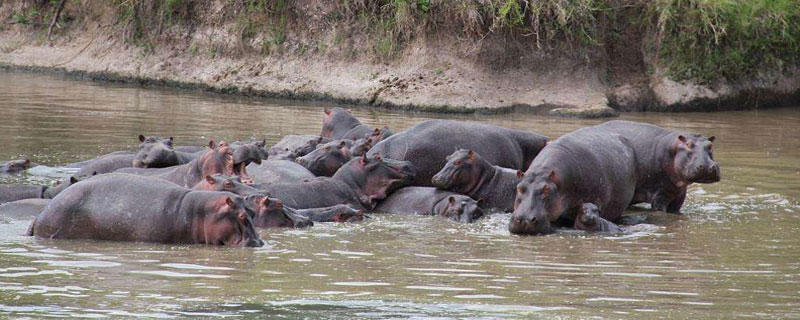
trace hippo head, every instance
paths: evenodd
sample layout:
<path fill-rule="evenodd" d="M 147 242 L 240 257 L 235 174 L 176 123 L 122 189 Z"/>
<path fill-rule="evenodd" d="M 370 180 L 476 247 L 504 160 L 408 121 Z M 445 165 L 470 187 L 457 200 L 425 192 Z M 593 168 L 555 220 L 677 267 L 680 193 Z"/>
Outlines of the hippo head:
<path fill-rule="evenodd" d="M 554 232 L 550 222 L 557 220 L 565 209 L 558 187 L 558 178 L 557 173 L 553 170 L 525 174 L 521 181 L 517 186 L 517 192 L 514 204 L 514 212 L 509 223 L 509 232 L 516 234 L 527 234 L 531 235 L 540 234 L 546 234 Z"/>
<path fill-rule="evenodd" d="M 577 220 L 585 229 L 589 229 L 597 224 L 597 220 L 600 216 L 600 210 L 595 204 L 591 203 L 584 203 L 581 207 Z"/>
<path fill-rule="evenodd" d="M 235 163 L 233 152 L 227 143 L 223 141 L 217 146 L 214 141 L 210 141 L 206 152 L 199 156 L 196 160 L 196 164 L 199 168 L 203 177 L 216 174 L 229 175 L 235 175 L 240 177 L 242 182 L 248 184 L 252 183 L 245 169 L 247 162 Z"/>
<path fill-rule="evenodd" d="M 438 173 L 433 176 L 431 181 L 433 185 L 440 189 L 447 190 L 467 195 L 473 194 L 479 187 L 487 167 L 491 167 L 491 164 L 472 150 L 459 149 L 447 157 L 447 163 Z"/>
<path fill-rule="evenodd" d="M 346 205 L 340 204 L 333 207 L 335 211 L 333 215 L 332 222 L 359 222 L 364 220 L 365 218 L 364 212 Z"/>
<path fill-rule="evenodd" d="M 720 168 L 718 163 L 714 160 L 712 147 L 715 137 L 713 136 L 707 138 L 700 135 L 693 134 L 691 135 L 679 135 L 673 144 L 674 160 L 673 165 L 679 179 L 686 182 L 693 183 L 713 183 L 720 181 Z"/>
<path fill-rule="evenodd" d="M 252 212 L 243 198 L 230 194 L 229 195 L 221 196 L 213 202 L 210 212 L 207 213 L 202 222 L 202 236 L 206 244 L 217 245 L 260 247 L 264 244 L 256 232 L 251 216 Z"/>
<path fill-rule="evenodd" d="M 54 185 L 45 189 L 44 193 L 42 198 L 47 199 L 52 199 L 68 187 L 98 174 L 95 170 L 91 175 L 79 177 L 75 176 L 70 176 L 69 178 L 62 181 L 56 181 Z"/>
<path fill-rule="evenodd" d="M 142 168 L 160 168 L 172 166 L 179 164 L 179 159 L 173 147 L 173 138 L 146 137 L 142 135 L 139 135 L 140 145 L 132 163 L 133 167 Z"/>
<path fill-rule="evenodd" d="M 372 140 L 371 140 L 367 138 L 362 138 L 355 141 L 354 141 L 352 149 L 351 147 L 351 152 L 352 156 L 357 157 L 364 155 L 371 149 L 373 145 Z"/>
<path fill-rule="evenodd" d="M 369 209 L 373 209 L 377 205 L 377 201 L 385 199 L 388 194 L 404 186 L 407 186 L 416 176 L 410 161 L 402 161 L 384 158 L 376 154 L 371 158 L 364 156 L 352 159 L 343 166 L 334 174 L 333 179 L 345 182 L 355 191 L 362 205 Z"/>
<path fill-rule="evenodd" d="M 9 173 L 16 173 L 24 171 L 30 168 L 32 163 L 29 159 L 22 159 L 20 160 L 12 160 L 4 163 L 0 169 L 0 172 Z"/>
<path fill-rule="evenodd" d="M 482 208 L 481 210 L 480 206 L 483 202 L 482 198 L 477 201 L 466 196 L 457 196 L 456 195 L 447 197 L 446 201 L 441 201 L 434 210 L 437 215 L 459 222 L 471 223 L 477 220 L 483 216 Z"/>
<path fill-rule="evenodd" d="M 285 208 L 281 200 L 262 195 L 251 195 L 247 197 L 248 204 L 253 208 L 254 214 L 253 222 L 256 227 L 263 228 L 285 227 L 294 228 L 303 228 L 313 226 L 313 222 L 307 218 L 293 213 L 291 209 Z"/>
<path fill-rule="evenodd" d="M 323 119 L 323 124 L 320 136 L 331 138 L 337 130 L 343 132 L 359 125 L 360 121 L 350 113 L 350 111 L 339 107 L 335 107 L 331 109 L 325 109 L 324 111 L 326 115 Z"/>
<path fill-rule="evenodd" d="M 318 146 L 316 150 L 295 160 L 299 164 L 303 166 L 313 173 L 318 176 L 333 176 L 338 169 L 344 164 L 351 160 L 352 156 L 348 142 L 344 140 L 336 140 L 331 142 Z"/>
<path fill-rule="evenodd" d="M 242 196 L 257 193 L 259 192 L 259 190 L 249 185 L 243 183 L 240 176 L 234 176 L 218 174 L 211 175 L 207 175 L 203 180 L 193 187 L 194 190 L 219 191 L 227 191 Z"/>
<path fill-rule="evenodd" d="M 265 140 L 259 140 L 251 138 L 249 141 L 235 141 L 229 145 L 233 153 L 235 164 L 239 164 L 244 163 L 248 164 L 254 162 L 261 165 L 261 161 L 267 159 L 268 157 Z"/>

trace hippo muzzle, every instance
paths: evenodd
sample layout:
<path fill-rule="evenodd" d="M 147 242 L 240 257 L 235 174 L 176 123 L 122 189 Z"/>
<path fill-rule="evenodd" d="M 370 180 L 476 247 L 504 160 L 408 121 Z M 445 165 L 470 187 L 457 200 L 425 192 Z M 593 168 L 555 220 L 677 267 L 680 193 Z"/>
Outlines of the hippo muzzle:
<path fill-rule="evenodd" d="M 544 235 L 554 233 L 555 229 L 551 225 L 548 219 L 541 217 L 537 217 L 534 215 L 524 215 L 515 213 L 510 220 L 508 228 L 512 234 L 525 235 Z"/>

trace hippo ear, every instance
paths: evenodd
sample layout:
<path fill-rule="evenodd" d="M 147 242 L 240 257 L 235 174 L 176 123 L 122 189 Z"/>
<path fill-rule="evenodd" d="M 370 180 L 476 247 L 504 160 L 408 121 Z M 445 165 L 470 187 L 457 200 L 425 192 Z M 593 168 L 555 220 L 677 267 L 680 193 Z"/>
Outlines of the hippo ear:
<path fill-rule="evenodd" d="M 359 161 L 362 165 L 367 163 L 368 161 L 366 154 L 363 154 Z"/>
<path fill-rule="evenodd" d="M 331 114 L 331 110 L 330 110 L 327 108 L 326 108 L 323 110 L 326 115 L 330 115 Z"/>
<path fill-rule="evenodd" d="M 215 182 L 214 178 L 210 175 L 206 175 L 205 178 L 206 182 L 208 182 L 208 183 L 213 185 L 214 183 L 215 185 Z"/>
<path fill-rule="evenodd" d="M 517 170 L 516 175 L 519 179 L 522 179 L 524 175 L 524 172 L 520 170 Z"/>
<path fill-rule="evenodd" d="M 268 205 L 269 201 L 270 201 L 269 196 L 265 196 L 261 201 L 261 205 L 264 207 L 266 207 Z"/>
<path fill-rule="evenodd" d="M 449 196 L 448 201 L 451 205 L 455 203 L 456 201 L 455 197 L 453 196 Z"/>
<path fill-rule="evenodd" d="M 30 159 L 25 159 L 24 163 L 26 166 L 30 165 L 31 162 Z"/>
<path fill-rule="evenodd" d="M 208 147 L 211 149 L 215 149 L 216 147 L 216 145 L 214 141 L 212 140 L 210 140 L 208 144 Z"/>
<path fill-rule="evenodd" d="M 549 180 L 555 183 L 557 176 L 554 170 L 551 170 L 548 176 L 548 180 Z"/>
<path fill-rule="evenodd" d="M 475 154 L 473 150 L 469 150 L 467 154 L 467 155 L 469 159 L 474 160 L 475 158 Z"/>
<path fill-rule="evenodd" d="M 78 182 L 78 179 L 76 177 L 72 176 L 71 176 L 69 180 L 70 180 L 70 184 L 74 184 Z"/>
<path fill-rule="evenodd" d="M 174 141 L 173 137 L 169 137 L 169 141 L 172 142 Z"/>
<path fill-rule="evenodd" d="M 680 135 L 676 138 L 683 143 L 686 143 L 687 141 L 686 137 L 682 135 Z"/>
<path fill-rule="evenodd" d="M 91 175 L 92 176 L 94 176 L 98 174 L 97 171 L 93 171 Z"/>
<path fill-rule="evenodd" d="M 708 139 L 709 141 L 713 143 L 715 139 L 715 136 L 710 136 Z"/>
<path fill-rule="evenodd" d="M 483 198 L 479 198 L 476 202 L 478 206 L 482 206 L 484 203 L 485 202 Z"/>
<path fill-rule="evenodd" d="M 228 207 L 232 207 L 234 206 L 234 202 L 232 198 L 228 197 L 226 197 L 226 205 L 230 206 Z"/>
<path fill-rule="evenodd" d="M 140 134 L 138 137 L 138 138 L 140 142 L 144 142 L 145 140 L 145 136 L 144 136 Z"/>
<path fill-rule="evenodd" d="M 343 140 L 339 145 L 339 148 L 342 148 L 346 147 L 347 144 L 346 141 Z"/>
<path fill-rule="evenodd" d="M 376 127 L 374 130 L 374 134 L 377 135 L 381 133 L 381 132 L 380 128 Z"/>
<path fill-rule="evenodd" d="M 61 182 L 60 180 L 56 180 L 54 186 L 58 186 L 62 183 Z"/>

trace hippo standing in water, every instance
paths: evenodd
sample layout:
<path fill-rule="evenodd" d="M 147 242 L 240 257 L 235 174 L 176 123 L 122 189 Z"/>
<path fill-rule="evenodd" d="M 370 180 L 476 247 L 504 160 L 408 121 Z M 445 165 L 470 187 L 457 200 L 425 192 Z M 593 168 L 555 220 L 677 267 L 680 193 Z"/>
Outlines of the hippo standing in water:
<path fill-rule="evenodd" d="M 409 214 L 434 215 L 444 217 L 456 221 L 471 223 L 483 216 L 483 212 L 479 205 L 481 201 L 477 201 L 466 196 L 451 192 L 428 187 L 405 187 L 393 193 L 383 201 L 376 207 L 375 211 L 380 212 L 399 214 Z"/>
<path fill-rule="evenodd" d="M 339 107 L 335 107 L 331 109 L 325 109 L 324 111 L 326 115 L 323 119 L 323 124 L 320 136 L 333 139 L 343 139 L 356 140 L 364 137 L 364 136 L 373 132 L 373 128 L 362 124 L 360 121 L 347 110 Z"/>
<path fill-rule="evenodd" d="M 51 200 L 49 199 L 30 198 L 32 199 L 24 199 L 6 203 L 0 205 L 0 218 L 3 218 L 15 220 L 29 220 L 34 218 L 41 213 L 44 208 Z"/>
<path fill-rule="evenodd" d="M 393 160 L 377 156 L 370 158 L 365 156 L 353 159 L 343 166 L 331 177 L 319 177 L 308 182 L 296 183 L 278 183 L 261 187 L 267 194 L 280 199 L 289 207 L 299 209 L 329 207 L 338 204 L 347 204 L 357 209 L 367 211 L 373 209 L 379 201 L 383 199 L 392 192 L 408 184 L 415 176 L 410 162 Z"/>
<path fill-rule="evenodd" d="M 571 226 L 585 203 L 591 203 L 597 206 L 603 219 L 611 221 L 618 220 L 633 198 L 636 185 L 636 158 L 633 148 L 626 138 L 595 126 L 577 130 L 557 139 L 542 150 L 538 157 L 534 160 L 518 185 L 513 214 L 509 224 L 509 232 L 516 234 L 546 234 L 554 231 L 551 224 L 559 220 L 569 220 Z"/>
<path fill-rule="evenodd" d="M 175 244 L 206 244 L 213 245 L 262 246 L 263 244 L 255 230 L 243 198 L 227 192 L 199 191 L 188 190 L 165 181 L 139 176 L 113 173 L 94 177 L 69 188 L 57 196 L 32 223 L 28 234 L 42 238 L 110 240 L 115 241 L 136 241 Z"/>
<path fill-rule="evenodd" d="M 184 164 L 189 162 L 199 156 L 199 152 L 191 153 L 177 151 L 173 146 L 173 137 L 167 139 L 155 137 L 146 137 L 140 134 L 139 139 L 141 142 L 132 162 L 132 166 L 138 168 L 161 168 Z"/>
<path fill-rule="evenodd" d="M 480 154 L 491 164 L 510 169 L 525 170 L 531 162 L 545 145 L 548 139 L 543 136 L 531 132 L 509 129 L 491 125 L 445 120 L 427 120 L 407 130 L 393 135 L 374 146 L 367 154 L 371 156 L 377 154 L 390 158 L 411 161 L 417 173 L 413 186 L 432 186 L 431 178 L 444 167 L 447 161 L 446 157 L 455 150 L 462 148 L 472 150 Z"/>
<path fill-rule="evenodd" d="M 197 158 L 186 164 L 182 165 L 159 169 L 150 169 L 128 168 L 122 169 L 116 172 L 134 174 L 152 177 L 168 181 L 186 188 L 191 188 L 202 181 L 205 177 L 214 174 L 237 175 L 242 177 L 243 181 L 249 179 L 245 168 L 247 164 L 245 161 L 236 164 L 233 153 L 227 143 L 223 142 L 218 146 L 211 140 L 207 151 Z"/>
<path fill-rule="evenodd" d="M 693 183 L 712 183 L 720 181 L 720 167 L 713 157 L 712 146 L 715 136 L 707 137 L 698 134 L 677 132 L 665 129 L 649 124 L 627 121 L 615 120 L 606 122 L 597 126 L 598 130 L 603 130 L 621 135 L 627 138 L 633 147 L 636 157 L 637 182 L 635 195 L 631 204 L 646 202 L 655 210 L 678 214 L 685 200 L 687 187 Z"/>
<path fill-rule="evenodd" d="M 20 160 L 13 160 L 5 162 L 0 162 L 0 174 L 11 174 L 20 173 L 30 168 L 37 166 L 37 164 L 33 163 L 28 159 L 24 159 Z"/>
<path fill-rule="evenodd" d="M 310 171 L 317 176 L 325 176 L 329 177 L 333 176 L 340 167 L 352 159 L 352 154 L 350 150 L 352 146 L 352 141 L 348 140 L 334 140 L 334 141 L 321 145 L 315 150 L 302 157 L 297 158 L 295 161 Z"/>
<path fill-rule="evenodd" d="M 432 177 L 432 183 L 439 189 L 451 191 L 469 196 L 474 199 L 484 199 L 483 206 L 487 208 L 495 208 L 509 212 L 513 212 L 514 199 L 516 194 L 515 189 L 523 174 L 521 170 L 515 170 L 494 166 L 472 150 L 460 149 L 447 157 L 447 162 L 442 170 Z"/>

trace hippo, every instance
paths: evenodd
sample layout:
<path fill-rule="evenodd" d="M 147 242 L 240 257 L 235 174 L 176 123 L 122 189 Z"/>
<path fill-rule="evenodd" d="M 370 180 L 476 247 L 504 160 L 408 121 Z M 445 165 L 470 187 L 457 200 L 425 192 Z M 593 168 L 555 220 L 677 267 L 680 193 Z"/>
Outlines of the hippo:
<path fill-rule="evenodd" d="M 24 199 L 37 198 L 43 198 L 44 193 L 48 188 L 47 186 L 37 185 L 9 184 L 0 184 L 0 204 Z"/>
<path fill-rule="evenodd" d="M 257 186 L 273 197 L 280 199 L 288 206 L 296 209 L 319 208 L 332 206 L 338 204 L 345 204 L 359 210 L 368 211 L 375 208 L 378 202 L 395 190 L 407 185 L 414 178 L 414 171 L 409 161 L 399 161 L 378 156 L 370 157 L 363 156 L 349 161 L 343 166 L 331 177 L 318 177 L 308 182 L 294 183 L 278 183 L 265 186 Z"/>
<path fill-rule="evenodd" d="M 45 189 L 42 197 L 45 199 L 51 199 L 58 195 L 61 192 L 70 186 L 75 184 L 81 181 L 91 177 L 97 174 L 96 172 L 92 172 L 89 176 L 84 176 L 80 177 L 76 176 L 71 176 L 63 180 L 56 181 L 54 185 Z"/>
<path fill-rule="evenodd" d="M 297 228 L 303 228 L 313 226 L 312 220 L 305 216 L 299 215 L 292 210 L 288 210 L 279 199 L 273 198 L 263 195 L 248 195 L 246 199 L 248 203 L 255 211 L 255 215 L 253 218 L 254 225 L 259 228 L 278 228 L 282 227 Z"/>
<path fill-rule="evenodd" d="M 228 145 L 223 141 L 217 146 L 214 141 L 210 141 L 207 151 L 197 158 L 186 164 L 165 168 L 157 169 L 125 168 L 118 170 L 119 173 L 124 173 L 147 176 L 165 180 L 186 188 L 191 188 L 203 180 L 206 176 L 216 174 L 234 175 L 241 176 L 242 181 L 249 182 L 246 170 L 247 162 L 237 163 L 234 160 L 233 153 Z"/>
<path fill-rule="evenodd" d="M 618 120 L 602 123 L 597 128 L 625 136 L 632 143 L 636 157 L 636 164 L 638 181 L 634 198 L 631 204 L 642 203 L 650 203 L 654 210 L 678 214 L 685 200 L 687 187 L 693 183 L 712 183 L 720 181 L 720 165 L 714 160 L 712 147 L 715 137 L 707 137 L 697 134 L 672 131 L 649 124 Z"/>
<path fill-rule="evenodd" d="M 352 140 L 334 140 L 334 141 L 318 146 L 317 149 L 306 155 L 298 158 L 294 161 L 311 171 L 315 176 L 325 176 L 329 177 L 333 176 L 340 167 L 352 159 L 352 155 L 350 151 L 352 144 Z"/>
<path fill-rule="evenodd" d="M 303 156 L 311 152 L 316 149 L 317 145 L 332 141 L 332 139 L 313 135 L 286 135 L 278 143 L 268 149 L 268 155 L 270 160 L 294 160 L 295 158 Z"/>
<path fill-rule="evenodd" d="M 262 160 L 266 160 L 269 156 L 266 147 L 266 140 L 252 138 L 247 141 L 235 141 L 229 144 L 230 147 L 233 153 L 235 163 L 247 162 L 248 163 L 253 162 L 257 164 L 260 164 Z"/>
<path fill-rule="evenodd" d="M 335 139 L 341 139 L 356 140 L 365 136 L 373 132 L 372 128 L 363 124 L 347 110 L 339 107 L 335 107 L 331 109 L 325 109 L 324 111 L 326 115 L 323 120 L 323 125 L 320 136 Z"/>
<path fill-rule="evenodd" d="M 50 201 L 50 199 L 44 199 L 32 198 L 30 199 L 24 199 L 6 203 L 0 205 L 0 218 L 12 219 L 13 220 L 29 220 L 34 219 L 37 215 L 41 213 L 44 208 Z"/>
<path fill-rule="evenodd" d="M 14 174 L 23 172 L 28 169 L 39 165 L 32 162 L 28 159 L 23 159 L 21 160 L 13 160 L 4 162 L 0 162 L 0 174 Z"/>
<path fill-rule="evenodd" d="M 480 205 L 481 200 L 477 201 L 467 196 L 430 187 L 405 187 L 393 193 L 383 201 L 376 207 L 375 211 L 380 212 L 399 214 L 409 214 L 432 215 L 444 217 L 456 221 L 470 223 L 475 221 L 484 215 Z"/>
<path fill-rule="evenodd" d="M 313 173 L 301 165 L 293 161 L 285 160 L 269 160 L 258 164 L 252 163 L 247 167 L 247 171 L 250 177 L 257 186 L 261 186 L 279 183 L 294 183 L 313 180 L 316 177 Z"/>
<path fill-rule="evenodd" d="M 75 168 L 79 169 L 101 158 L 118 155 L 129 155 L 134 154 L 128 151 L 116 151 L 106 154 L 102 155 L 92 159 L 75 162 L 62 165 L 61 166 L 61 167 L 68 168 Z"/>
<path fill-rule="evenodd" d="M 170 244 L 200 244 L 245 246 L 258 247 L 264 245 L 254 227 L 244 198 L 227 192 L 189 190 L 162 180 L 127 174 L 112 173 L 94 177 L 68 188 L 53 199 L 31 225 L 27 235 L 43 238 L 152 242 Z"/>
<path fill-rule="evenodd" d="M 118 152 L 98 157 L 92 160 L 82 166 L 75 176 L 80 177 L 88 177 L 95 173 L 98 174 L 110 173 L 123 168 L 131 168 L 136 154 L 128 152 Z"/>
<path fill-rule="evenodd" d="M 512 212 L 516 193 L 515 189 L 523 174 L 521 171 L 494 166 L 472 150 L 460 149 L 446 158 L 447 162 L 442 170 L 432 177 L 432 184 L 438 188 L 469 196 L 474 199 L 484 199 L 483 208 L 495 208 L 508 212 Z"/>
<path fill-rule="evenodd" d="M 620 233 L 624 232 L 622 228 L 611 222 L 602 218 L 598 207 L 591 203 L 583 203 L 574 223 L 574 228 L 578 230 L 582 230 L 594 232 L 611 233 Z"/>
<path fill-rule="evenodd" d="M 132 162 L 132 166 L 138 168 L 164 168 L 187 163 L 199 156 L 199 152 L 191 153 L 177 151 L 173 145 L 173 137 L 167 139 L 158 137 L 146 137 L 139 134 L 140 145 L 137 153 L 136 153 Z"/>
<path fill-rule="evenodd" d="M 407 130 L 393 135 L 377 144 L 368 153 L 368 157 L 377 154 L 390 158 L 411 161 L 417 171 L 417 175 L 412 185 L 419 186 L 433 186 L 431 178 L 445 166 L 447 155 L 460 148 L 469 149 L 480 154 L 491 164 L 510 169 L 525 170 L 531 162 L 545 145 L 548 139 L 536 133 L 509 129 L 492 125 L 472 123 L 449 120 L 426 120 Z"/>
<path fill-rule="evenodd" d="M 565 135 L 548 144 L 531 164 L 516 188 L 514 211 L 509 223 L 509 232 L 516 234 L 545 234 L 555 232 L 552 223 L 574 222 L 584 203 L 592 203 L 598 207 L 602 218 L 609 221 L 617 221 L 633 198 L 636 182 L 635 154 L 632 146 L 626 138 L 595 126 L 580 129 Z"/>
<path fill-rule="evenodd" d="M 339 204 L 333 206 L 321 208 L 299 209 L 293 209 L 288 207 L 284 207 L 288 210 L 292 211 L 294 214 L 306 217 L 315 222 L 335 222 L 339 223 L 350 222 L 356 222 L 363 221 L 365 217 L 363 210 L 359 210 L 343 204 Z"/>
<path fill-rule="evenodd" d="M 359 157 L 366 154 L 374 145 L 370 139 L 366 138 L 363 138 L 353 141 L 351 149 L 351 155 L 354 157 Z"/>

